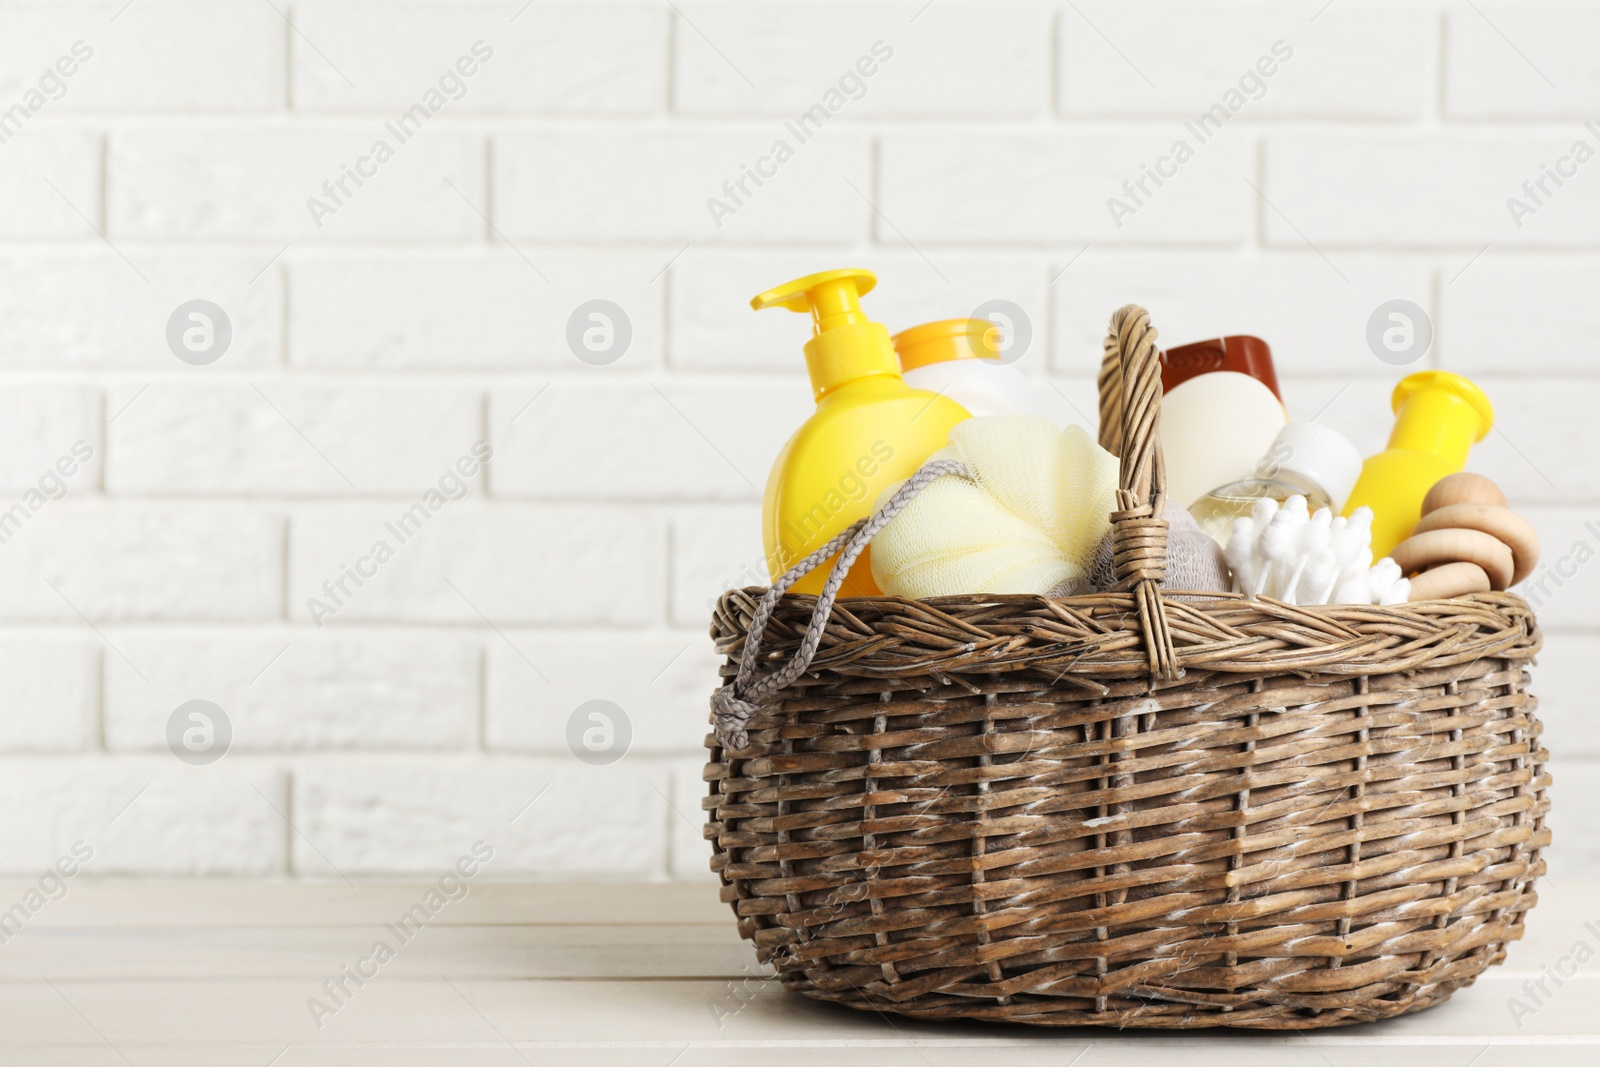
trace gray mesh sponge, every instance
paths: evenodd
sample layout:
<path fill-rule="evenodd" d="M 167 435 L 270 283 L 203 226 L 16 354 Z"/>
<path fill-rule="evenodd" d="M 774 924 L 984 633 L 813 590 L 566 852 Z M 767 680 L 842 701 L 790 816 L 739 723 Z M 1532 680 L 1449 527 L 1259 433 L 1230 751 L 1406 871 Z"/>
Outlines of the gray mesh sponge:
<path fill-rule="evenodd" d="M 1167 577 L 1160 585 L 1163 590 L 1206 591 L 1225 591 L 1230 588 L 1228 569 L 1222 548 L 1200 528 L 1197 522 L 1186 509 L 1168 506 L 1164 515 L 1169 524 Z M 1099 543 L 1087 578 L 1071 578 L 1049 591 L 1051 596 L 1067 596 L 1109 591 L 1115 586 L 1112 534 L 1108 531 Z"/>

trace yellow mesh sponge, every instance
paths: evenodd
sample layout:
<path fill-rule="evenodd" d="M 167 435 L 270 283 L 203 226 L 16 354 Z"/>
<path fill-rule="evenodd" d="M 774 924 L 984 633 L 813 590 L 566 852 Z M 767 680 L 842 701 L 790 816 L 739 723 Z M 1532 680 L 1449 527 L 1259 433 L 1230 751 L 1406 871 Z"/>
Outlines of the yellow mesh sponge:
<path fill-rule="evenodd" d="M 1119 462 L 1076 426 L 1062 432 L 1046 419 L 1029 416 L 995 416 L 970 419 L 951 429 L 951 445 L 937 455 L 963 461 L 973 480 L 948 475 L 931 483 L 873 539 L 871 557 L 874 578 L 886 593 L 912 598 L 975 593 L 1045 593 L 1066 581 L 1087 578 L 1096 546 L 1109 527 Z M 899 487 L 888 487 L 884 499 Z"/>

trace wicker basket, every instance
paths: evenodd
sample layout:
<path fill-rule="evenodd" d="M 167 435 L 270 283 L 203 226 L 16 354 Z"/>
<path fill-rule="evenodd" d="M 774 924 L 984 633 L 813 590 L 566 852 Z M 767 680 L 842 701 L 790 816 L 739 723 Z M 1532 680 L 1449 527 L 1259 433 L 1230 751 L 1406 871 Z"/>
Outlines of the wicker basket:
<path fill-rule="evenodd" d="M 1159 355 L 1147 314 L 1131 306 L 1114 315 L 1102 379 L 1102 443 L 1122 458 L 1114 537 L 1121 592 L 1078 597 L 966 596 L 917 601 L 885 596 L 838 601 L 749 589 L 723 596 L 711 631 L 726 660 L 718 733 L 709 738 L 707 837 L 740 930 L 790 989 L 816 999 L 921 1018 L 971 1018 L 1055 1026 L 1321 1028 L 1387 1018 L 1438 1004 L 1502 958 L 1536 900 L 1550 784 L 1526 670 L 1541 641 L 1524 600 L 1505 592 L 1397 606 L 1296 607 L 1230 595 L 1164 596 L 1163 468 L 1158 445 Z M 729 705 L 742 706 L 747 733 L 726 722 Z"/>

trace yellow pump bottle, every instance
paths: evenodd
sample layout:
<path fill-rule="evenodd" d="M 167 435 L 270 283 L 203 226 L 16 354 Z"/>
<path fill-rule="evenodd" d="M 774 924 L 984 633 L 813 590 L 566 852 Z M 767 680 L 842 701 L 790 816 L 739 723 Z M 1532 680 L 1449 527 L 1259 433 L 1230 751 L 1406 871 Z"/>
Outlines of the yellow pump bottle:
<path fill-rule="evenodd" d="M 877 284 L 872 272 L 850 268 L 805 276 L 754 297 L 750 304 L 757 310 L 775 306 L 813 315 L 814 335 L 803 347 L 817 408 L 788 441 L 774 463 L 765 491 L 763 525 L 768 568 L 773 580 L 867 514 L 884 488 L 911 475 L 933 453 L 946 445 L 951 427 L 971 416 L 966 409 L 946 397 L 909 387 L 903 380 L 887 327 L 865 317 L 859 299 Z M 881 593 L 870 573 L 870 549 L 854 563 L 841 588 L 841 596 L 867 596 Z M 793 592 L 820 594 L 832 565 L 825 563 L 792 587 Z"/>
<path fill-rule="evenodd" d="M 1425 371 L 1408 376 L 1396 385 L 1391 404 L 1397 419 L 1386 450 L 1367 459 L 1343 512 L 1347 516 L 1363 505 L 1373 509 L 1372 552 L 1376 559 L 1387 555 L 1412 533 L 1421 516 L 1421 504 L 1428 491 L 1441 479 L 1463 469 L 1471 446 L 1485 437 L 1493 427 L 1494 413 L 1489 399 L 1479 387 L 1465 377 L 1442 371 Z"/>

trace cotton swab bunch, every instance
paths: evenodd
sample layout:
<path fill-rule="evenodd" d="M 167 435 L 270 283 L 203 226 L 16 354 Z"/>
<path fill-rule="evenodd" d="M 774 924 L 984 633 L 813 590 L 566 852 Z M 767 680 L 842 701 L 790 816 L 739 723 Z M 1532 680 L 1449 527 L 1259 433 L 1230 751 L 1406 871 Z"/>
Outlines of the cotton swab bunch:
<path fill-rule="evenodd" d="M 1310 514 L 1305 497 L 1294 495 L 1281 506 L 1269 497 L 1257 501 L 1250 516 L 1235 520 L 1225 554 L 1233 575 L 1233 589 L 1251 598 L 1270 597 L 1291 604 L 1307 605 L 1336 603 L 1392 605 L 1407 602 L 1411 586 L 1393 560 L 1386 558 L 1373 565 L 1371 547 L 1372 510 L 1360 507 L 1350 518 L 1336 517 L 1326 507 Z"/>

